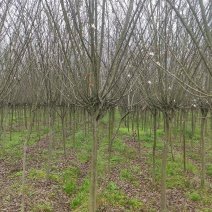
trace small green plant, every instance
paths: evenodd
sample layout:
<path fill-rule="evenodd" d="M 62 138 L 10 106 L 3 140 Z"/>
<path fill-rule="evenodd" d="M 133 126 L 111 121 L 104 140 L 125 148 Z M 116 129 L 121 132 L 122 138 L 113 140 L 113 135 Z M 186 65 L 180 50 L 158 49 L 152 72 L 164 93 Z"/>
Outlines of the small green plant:
<path fill-rule="evenodd" d="M 207 164 L 206 166 L 207 170 L 207 174 L 211 176 L 212 176 L 212 164 Z"/>
<path fill-rule="evenodd" d="M 13 178 L 22 176 L 22 171 L 17 171 L 19 172 L 16 172 L 10 175 L 11 180 Z"/>
<path fill-rule="evenodd" d="M 201 195 L 201 199 L 204 206 L 211 205 L 212 205 L 212 194 L 210 192 L 210 188 L 209 188 L 206 186 L 203 190 L 202 188 Z"/>
<path fill-rule="evenodd" d="M 188 198 L 192 200 L 192 201 L 196 201 L 195 202 L 200 200 L 201 198 L 199 194 L 195 191 L 191 192 L 193 193 L 188 194 Z"/>
<path fill-rule="evenodd" d="M 121 156 L 117 154 L 118 155 L 114 155 L 111 159 L 111 164 L 114 164 L 112 163 L 116 164 L 120 164 L 121 160 L 122 162 L 122 157 Z"/>
<path fill-rule="evenodd" d="M 132 175 L 131 174 L 127 169 L 123 169 L 123 171 L 122 169 L 120 175 L 122 179 L 129 180 L 133 179 L 132 178 Z"/>
<path fill-rule="evenodd" d="M 79 206 L 83 203 L 85 206 L 86 208 L 88 203 L 88 198 L 89 188 L 90 182 L 89 177 L 86 177 L 83 182 L 79 189 L 78 188 L 78 192 L 74 198 L 70 203 L 70 208 L 73 209 L 77 208 Z"/>
<path fill-rule="evenodd" d="M 105 194 L 104 194 L 107 199 L 108 203 L 114 205 L 125 205 L 123 204 L 127 203 L 127 198 L 124 194 L 124 193 L 120 191 L 118 186 L 113 182 L 109 182 L 109 183 L 106 188 Z"/>
<path fill-rule="evenodd" d="M 157 131 L 157 135 L 160 136 L 164 135 L 164 130 L 158 129 Z"/>
<path fill-rule="evenodd" d="M 83 163 L 87 163 L 88 162 L 90 158 L 90 154 L 88 152 L 84 151 L 78 154 L 76 155 L 78 156 L 76 156 L 79 161 Z"/>
<path fill-rule="evenodd" d="M 12 190 L 16 190 L 14 189 L 20 188 L 20 182 L 14 182 L 14 184 L 10 186 L 11 191 Z"/>
<path fill-rule="evenodd" d="M 75 136 L 78 141 L 79 139 L 79 141 L 84 139 L 84 131 L 83 130 L 79 130 L 79 131 L 75 133 Z"/>
<path fill-rule="evenodd" d="M 50 179 L 58 182 L 60 181 L 60 177 L 59 176 L 55 174 L 51 174 L 50 177 Z"/>
<path fill-rule="evenodd" d="M 40 204 L 36 204 L 32 210 L 34 212 L 53 212 L 53 206 L 52 208 L 51 203 L 47 202 L 46 203 Z"/>
<path fill-rule="evenodd" d="M 109 117 L 108 114 L 102 118 L 101 123 L 104 125 L 106 125 L 108 122 Z"/>
<path fill-rule="evenodd" d="M 34 169 L 30 170 L 29 175 L 29 177 L 32 179 L 45 179 L 46 175 L 46 174 L 43 170 L 39 170 Z"/>
<path fill-rule="evenodd" d="M 122 169 L 124 170 L 121 170 L 120 175 L 121 179 L 132 184 L 137 187 L 139 186 L 139 184 L 136 178 L 130 173 L 133 172 L 126 169 Z"/>
<path fill-rule="evenodd" d="M 151 134 L 148 132 L 147 131 L 143 139 L 143 140 L 147 142 L 152 141 L 152 139 L 153 139 Z"/>
<path fill-rule="evenodd" d="M 143 203 L 135 199 L 130 199 L 129 201 L 129 205 L 133 207 L 134 209 L 139 208 L 141 209 L 143 205 Z"/>
<path fill-rule="evenodd" d="M 67 192 L 65 193 L 72 194 L 76 189 L 76 180 L 71 179 L 73 180 L 71 181 L 67 181 L 63 183 L 63 189 Z"/>
<path fill-rule="evenodd" d="M 187 162 L 187 171 L 192 172 L 190 173 L 195 174 L 199 173 L 199 169 L 194 165 L 190 162 Z"/>
<path fill-rule="evenodd" d="M 132 136 L 132 133 L 127 131 L 129 130 L 126 128 L 119 128 L 119 132 L 123 135 Z"/>
<path fill-rule="evenodd" d="M 186 130 L 186 134 L 189 139 L 192 139 L 192 129 L 189 127 L 187 127 Z"/>
<path fill-rule="evenodd" d="M 62 186 L 65 191 L 69 194 L 71 194 L 76 190 L 77 186 L 77 178 L 79 173 L 79 169 L 75 167 L 70 167 L 64 170 L 62 176 L 63 174 Z"/>

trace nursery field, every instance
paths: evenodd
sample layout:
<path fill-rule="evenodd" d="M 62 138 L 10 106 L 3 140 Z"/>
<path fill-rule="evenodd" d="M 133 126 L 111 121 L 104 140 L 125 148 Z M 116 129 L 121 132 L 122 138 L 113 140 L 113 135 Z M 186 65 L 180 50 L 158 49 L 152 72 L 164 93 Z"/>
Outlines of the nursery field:
<path fill-rule="evenodd" d="M 0 212 L 140 212 L 212 212 L 212 33 L 212 0 L 56 0 L 0 0 Z"/>
<path fill-rule="evenodd" d="M 27 142 L 25 180 L 23 186 L 23 146 L 29 133 L 30 115 L 28 110 L 25 118 L 22 107 L 15 110 L 7 109 L 6 114 L 2 123 L 1 138 L 0 167 L 0 211 L 13 212 L 20 211 L 23 194 L 25 211 L 42 212 L 64 212 L 73 211 L 78 212 L 89 211 L 90 169 L 92 145 L 92 126 L 88 117 L 79 112 L 66 117 L 63 127 L 56 109 L 53 118 L 53 131 L 51 135 L 48 123 L 48 114 L 42 109 L 37 110 L 30 134 L 30 138 Z M 156 164 L 155 173 L 155 183 L 152 182 L 152 163 L 153 133 L 151 113 L 147 112 L 139 117 L 139 125 L 131 123 L 134 119 L 131 114 L 124 120 L 118 128 L 121 117 L 120 111 L 116 110 L 113 126 L 113 133 L 114 139 L 109 149 L 109 114 L 104 117 L 99 125 L 98 136 L 97 174 L 98 178 L 97 193 L 97 211 L 144 211 L 149 212 L 160 211 L 161 168 L 164 136 L 163 119 L 159 118 L 157 124 Z M 192 137 L 190 123 L 188 118 L 186 129 L 186 171 L 183 160 L 183 138 L 180 126 L 173 124 L 172 129 L 173 150 L 169 144 L 166 169 L 167 176 L 166 183 L 167 211 L 173 212 L 178 211 L 203 211 L 207 212 L 212 211 L 212 133 L 209 123 L 205 131 L 206 167 L 205 186 L 201 187 L 200 128 L 200 123 L 197 119 L 195 131 Z M 49 180 L 47 177 L 47 171 L 50 164 Z M 50 140 L 53 139 L 52 146 Z"/>

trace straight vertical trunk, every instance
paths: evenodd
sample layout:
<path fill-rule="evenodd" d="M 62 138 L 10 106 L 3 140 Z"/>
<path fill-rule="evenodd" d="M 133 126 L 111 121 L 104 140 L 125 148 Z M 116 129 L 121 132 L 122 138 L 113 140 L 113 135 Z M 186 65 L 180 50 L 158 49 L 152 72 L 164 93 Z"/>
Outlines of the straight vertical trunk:
<path fill-rule="evenodd" d="M 63 146 L 64 156 L 66 159 L 66 143 L 65 139 L 66 141 L 65 136 L 65 116 L 63 113 L 61 117 L 62 127 L 62 138 Z"/>
<path fill-rule="evenodd" d="M 84 135 L 86 139 L 87 133 L 87 121 L 86 110 L 84 110 Z"/>
<path fill-rule="evenodd" d="M 161 211 L 166 211 L 166 173 L 167 157 L 168 146 L 170 135 L 169 122 L 169 118 L 168 114 L 165 113 L 165 126 L 166 138 L 165 138 L 163 150 L 162 155 L 162 161 L 161 182 Z"/>
<path fill-rule="evenodd" d="M 184 173 L 186 173 L 186 113 L 187 112 L 183 111 L 184 116 L 183 125 L 183 161 L 184 169 Z"/>
<path fill-rule="evenodd" d="M 13 122 L 14 112 L 14 108 L 12 105 L 11 109 L 11 113 L 10 126 L 10 142 L 12 140 L 12 136 Z"/>
<path fill-rule="evenodd" d="M 195 126 L 194 115 L 194 110 L 195 109 L 191 108 L 191 125 L 192 129 L 191 140 L 191 146 L 193 150 L 193 142 L 195 130 Z"/>
<path fill-rule="evenodd" d="M 93 115 L 92 118 L 93 138 L 92 149 L 91 166 L 91 175 L 90 192 L 90 202 L 89 206 L 90 212 L 96 212 L 96 206 L 97 188 L 97 157 L 98 141 L 97 137 L 98 133 L 98 122 L 95 115 Z"/>
<path fill-rule="evenodd" d="M 205 128 L 205 124 L 208 111 L 208 108 L 201 108 L 202 119 L 201 120 L 201 165 L 202 169 L 201 178 L 201 187 L 204 187 L 205 183 L 205 142 L 204 138 Z"/>
<path fill-rule="evenodd" d="M 1 110 L 1 128 L 3 131 L 3 126 L 4 112 L 4 107 L 2 105 Z"/>
<path fill-rule="evenodd" d="M 108 171 L 110 171 L 110 166 L 112 151 L 113 141 L 112 136 L 113 138 L 114 124 L 114 120 L 115 112 L 114 108 L 111 108 L 109 112 L 109 124 L 108 129 L 109 127 L 109 134 L 108 138 L 109 146 L 108 151 L 109 151 L 108 166 Z"/>
<path fill-rule="evenodd" d="M 27 130 L 27 107 L 28 106 L 24 105 L 24 119 L 25 127 Z"/>
<path fill-rule="evenodd" d="M 73 120 L 72 127 L 73 125 L 72 138 L 72 144 L 74 150 L 75 148 L 75 140 L 76 126 L 76 115 L 75 117 L 76 113 L 75 115 L 75 109 L 73 109 Z"/>
<path fill-rule="evenodd" d="M 154 136 L 153 151 L 153 166 L 152 181 L 154 187 L 155 185 L 155 183 L 156 179 L 155 181 L 156 166 L 156 149 L 157 133 L 157 111 L 158 110 L 154 109 L 153 116 L 154 132 Z"/>
<path fill-rule="evenodd" d="M 25 210 L 25 184 L 26 178 L 25 180 L 26 176 L 26 167 L 27 151 L 27 145 L 30 139 L 30 136 L 32 131 L 33 123 L 35 115 L 35 111 L 32 111 L 32 116 L 30 122 L 30 123 L 27 134 L 24 144 L 23 151 L 23 167 L 22 180 L 21 193 L 22 191 L 21 206 L 21 212 L 24 212 Z"/>
<path fill-rule="evenodd" d="M 139 161 L 141 158 L 141 149 L 140 134 L 140 118 L 139 114 L 140 114 L 138 107 L 137 109 L 137 121 L 136 119 L 137 123 L 137 134 L 138 144 L 138 148 L 139 152 L 138 150 L 139 157 Z"/>
<path fill-rule="evenodd" d="M 49 124 L 50 130 L 49 135 L 49 139 L 48 154 L 47 168 L 46 175 L 46 184 L 48 184 L 50 179 L 51 162 L 52 151 L 53 139 L 53 112 L 52 114 L 53 110 L 51 106 L 50 105 L 49 112 Z"/>

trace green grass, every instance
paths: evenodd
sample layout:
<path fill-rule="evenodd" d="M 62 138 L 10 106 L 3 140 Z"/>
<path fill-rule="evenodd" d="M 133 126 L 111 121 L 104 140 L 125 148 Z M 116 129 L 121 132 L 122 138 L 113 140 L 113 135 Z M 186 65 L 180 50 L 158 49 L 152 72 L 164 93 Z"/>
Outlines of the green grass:
<path fill-rule="evenodd" d="M 102 118 L 101 122 L 103 125 L 107 125 L 109 120 L 109 114 L 108 113 Z"/>
<path fill-rule="evenodd" d="M 201 198 L 200 194 L 196 191 L 191 191 L 193 192 L 188 192 L 187 195 L 187 197 L 191 200 L 195 202 L 199 201 Z"/>
<path fill-rule="evenodd" d="M 123 135 L 132 136 L 132 132 L 129 131 L 129 133 L 127 128 L 124 128 L 120 127 L 119 129 L 119 133 L 121 133 Z"/>
<path fill-rule="evenodd" d="M 33 212 L 53 212 L 53 208 L 51 204 L 52 203 L 47 202 L 40 204 L 36 204 L 34 205 L 32 210 L 30 211 Z"/>
<path fill-rule="evenodd" d="M 212 176 L 212 164 L 206 164 L 207 175 L 208 174 L 210 176 Z"/>
<path fill-rule="evenodd" d="M 127 203 L 127 197 L 123 194 L 125 193 L 121 192 L 119 188 L 116 183 L 115 183 L 111 181 L 111 182 L 107 183 L 109 184 L 107 185 L 103 196 L 107 199 L 104 200 L 109 203 L 107 204 L 116 205 L 125 205 L 123 204 Z"/>
<path fill-rule="evenodd" d="M 29 173 L 29 178 L 34 179 L 34 180 L 37 179 L 45 179 L 46 175 L 46 172 L 42 170 L 32 169 L 31 169 Z"/>
<path fill-rule="evenodd" d="M 80 206 L 82 206 L 81 210 L 82 209 L 88 208 L 88 199 L 89 195 L 90 181 L 89 177 L 86 177 L 83 182 L 81 186 L 77 189 L 77 192 L 74 198 L 71 200 L 70 205 L 70 209 L 75 209 Z"/>
<path fill-rule="evenodd" d="M 75 192 L 77 188 L 78 174 L 79 176 L 80 172 L 78 168 L 76 167 L 68 167 L 64 169 L 62 173 L 62 186 L 65 192 L 69 194 L 71 194 Z"/>
<path fill-rule="evenodd" d="M 62 145 L 57 145 L 61 140 L 61 126 L 56 119 L 54 131 L 54 136 L 55 144 L 53 145 L 52 162 L 53 162 L 50 175 L 51 182 L 54 181 L 51 192 L 47 194 L 46 202 L 41 201 L 32 206 L 31 211 L 53 211 L 52 206 L 49 202 L 48 198 L 53 201 L 59 191 L 62 195 L 66 195 L 70 197 L 70 211 L 81 212 L 88 211 L 90 180 L 90 173 L 79 181 L 81 176 L 79 168 L 70 165 L 71 163 L 58 172 L 58 165 L 61 161 L 63 153 Z M 172 161 L 170 152 L 168 153 L 167 168 L 167 188 L 178 189 L 185 194 L 188 199 L 199 204 L 198 211 L 211 211 L 212 199 L 212 195 L 209 189 L 202 190 L 198 187 L 200 183 L 199 175 L 201 171 L 195 163 L 200 163 L 199 142 L 200 129 L 198 123 L 194 136 L 194 149 L 190 152 L 191 136 L 191 128 L 189 124 L 186 129 L 187 155 L 190 159 L 187 162 L 187 174 L 183 173 L 183 162 L 181 153 L 174 151 L 175 161 Z M 100 138 L 98 152 L 98 185 L 101 190 L 97 197 L 97 204 L 100 209 L 104 210 L 113 206 L 119 208 L 123 208 L 127 211 L 156 211 L 150 204 L 154 204 L 155 198 L 151 199 L 147 206 L 137 199 L 137 196 L 129 197 L 127 193 L 118 186 L 118 182 L 106 181 L 108 176 L 108 135 L 107 128 L 109 115 L 107 113 L 100 123 L 100 130 L 99 135 L 102 135 L 103 129 L 107 131 Z M 117 177 L 122 183 L 131 184 L 139 188 L 139 178 L 142 174 L 142 167 L 133 159 L 137 158 L 137 151 L 123 142 L 132 139 L 131 122 L 129 133 L 123 122 L 114 141 L 112 150 L 111 165 L 111 170 L 116 169 L 120 171 Z M 91 128 L 85 137 L 84 127 L 78 122 L 75 134 L 75 148 L 73 152 L 77 160 L 76 164 L 89 164 L 91 156 L 92 142 L 92 135 Z M 23 154 L 23 143 L 27 134 L 27 130 L 22 125 L 21 132 L 18 132 L 17 127 L 13 124 L 12 141 L 9 140 L 9 131 L 7 131 L 6 138 L 6 155 L 11 157 L 8 163 L 10 163 L 12 167 L 15 163 L 16 159 L 21 159 Z M 141 154 L 150 168 L 150 174 L 152 171 L 152 161 L 153 131 L 146 128 L 143 132 L 140 122 L 140 136 L 141 146 L 147 148 Z M 156 164 L 156 180 L 157 190 L 160 186 L 161 176 L 161 165 L 164 131 L 162 128 L 163 124 L 161 121 L 161 129 L 157 129 Z M 41 180 L 44 181 L 46 177 L 46 172 L 42 169 L 31 168 L 27 177 L 35 183 Z M 10 173 L 9 178 L 15 182 L 9 188 L 11 192 L 16 192 L 20 186 L 20 179 L 22 175 L 22 171 Z M 28 161 L 39 158 L 41 167 L 46 165 L 48 149 L 42 149 L 42 153 L 36 153 L 28 158 Z M 73 137 L 72 130 L 68 129 L 66 141 L 67 147 L 67 156 L 67 163 L 73 147 Z M 212 167 L 209 161 L 212 161 L 212 150 L 208 150 L 206 158 L 207 158 L 206 173 L 208 176 L 212 176 Z M 35 125 L 32 132 L 28 146 L 32 147 L 38 140 L 37 126 Z M 181 131 L 173 129 L 173 141 L 175 146 L 181 149 L 183 144 L 178 140 Z M 40 125 L 40 131 L 41 139 L 49 133 L 49 127 Z M 33 198 L 36 193 L 33 188 L 27 185 L 27 195 Z M 120 118 L 120 113 L 116 110 L 115 117 L 114 133 Z M 210 133 L 208 128 L 208 135 L 206 141 L 206 150 L 210 145 Z M 17 122 L 17 118 L 14 118 L 14 123 Z M 206 189 L 209 182 L 206 181 Z M 134 147 L 138 146 L 137 142 Z M 137 130 L 135 123 L 135 129 Z"/>
<path fill-rule="evenodd" d="M 22 171 L 18 171 L 16 172 L 11 174 L 10 177 L 12 179 L 17 177 L 21 177 L 23 172 Z"/>
<path fill-rule="evenodd" d="M 120 172 L 120 179 L 127 182 L 132 184 L 136 187 L 139 187 L 139 184 L 136 178 L 132 173 L 132 170 L 122 169 Z"/>
<path fill-rule="evenodd" d="M 122 191 L 120 189 L 117 184 L 111 181 L 107 184 L 107 185 L 102 195 L 100 196 L 99 201 L 100 206 L 106 204 L 106 205 L 123 206 L 127 206 L 132 210 L 139 210 L 143 208 L 143 203 L 135 198 L 130 198 Z"/>

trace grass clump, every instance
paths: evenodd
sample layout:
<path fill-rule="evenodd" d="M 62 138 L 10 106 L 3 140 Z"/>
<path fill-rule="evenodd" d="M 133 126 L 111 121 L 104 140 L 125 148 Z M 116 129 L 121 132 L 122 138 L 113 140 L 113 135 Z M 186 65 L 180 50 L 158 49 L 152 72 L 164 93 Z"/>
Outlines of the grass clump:
<path fill-rule="evenodd" d="M 71 194 L 75 192 L 77 188 L 77 180 L 79 173 L 80 173 L 78 168 L 74 167 L 71 167 L 67 168 L 63 171 L 62 176 L 63 177 L 62 182 L 62 186 L 66 193 Z"/>
<path fill-rule="evenodd" d="M 200 200 L 201 198 L 201 197 L 197 191 L 194 191 L 192 192 L 188 194 L 187 193 L 187 197 L 191 200 L 196 202 Z"/>
<path fill-rule="evenodd" d="M 70 203 L 70 209 L 75 209 L 80 206 L 82 207 L 88 208 L 88 197 L 90 181 L 89 177 L 86 177 L 83 182 L 79 189 L 78 188 L 78 192 L 77 192 L 75 197 L 74 198 Z M 83 206 L 82 205 L 83 203 Z"/>
<path fill-rule="evenodd" d="M 120 191 L 118 185 L 115 183 L 111 181 L 112 182 L 109 182 L 107 186 L 105 191 L 104 196 L 106 199 L 105 201 L 109 203 L 107 204 L 116 205 L 122 205 L 122 206 L 126 204 L 127 202 L 127 198 L 124 194 L 124 193 Z"/>
<path fill-rule="evenodd" d="M 86 152 L 87 151 L 83 151 L 80 153 L 76 155 L 78 156 L 76 156 L 78 160 L 82 163 L 87 163 L 89 161 L 90 157 L 90 153 Z"/>
<path fill-rule="evenodd" d="M 39 170 L 33 169 L 31 171 L 30 169 L 29 176 L 30 178 L 35 180 L 36 179 L 45 179 L 46 175 L 46 174 L 43 170 Z"/>
<path fill-rule="evenodd" d="M 42 204 L 37 204 L 33 207 L 32 212 L 53 212 L 53 206 L 52 208 L 51 203 L 47 202 Z"/>
<path fill-rule="evenodd" d="M 208 175 L 212 176 L 212 164 L 208 164 L 206 165 L 207 173 Z"/>
<path fill-rule="evenodd" d="M 143 203 L 135 199 L 130 199 L 129 201 L 129 205 L 133 207 L 133 209 L 136 209 L 141 208 L 139 209 L 143 208 Z"/>
<path fill-rule="evenodd" d="M 137 187 L 139 186 L 139 184 L 136 179 L 134 175 L 130 172 L 133 172 L 126 169 L 122 169 L 120 173 L 120 178 L 125 181 L 130 183 Z"/>
<path fill-rule="evenodd" d="M 120 133 L 123 135 L 132 136 L 132 133 L 127 131 L 129 130 L 126 128 L 121 128 L 120 126 L 119 130 L 119 134 Z"/>
<path fill-rule="evenodd" d="M 106 188 L 103 194 L 99 200 L 99 204 L 105 205 L 124 206 L 127 208 L 131 209 L 130 212 L 131 210 L 135 211 L 139 209 L 143 208 L 143 203 L 134 198 L 130 199 L 128 196 L 126 196 L 124 192 L 122 192 L 117 184 L 111 181 L 110 181 L 106 187 Z M 124 175 L 126 174 L 125 172 Z M 128 177 L 128 174 L 127 175 Z"/>

